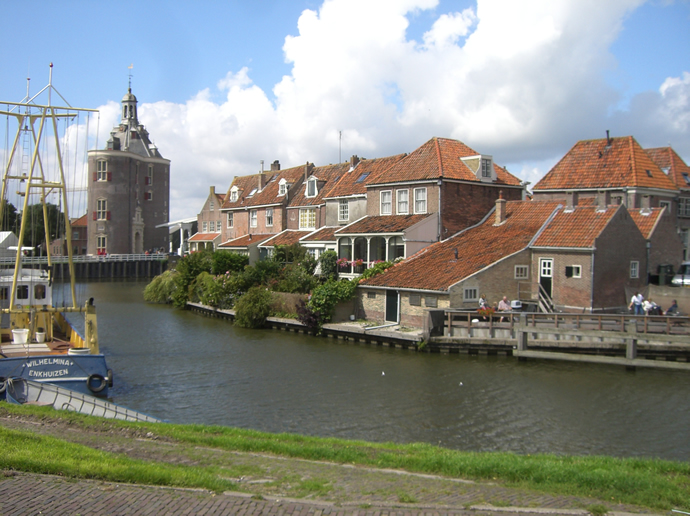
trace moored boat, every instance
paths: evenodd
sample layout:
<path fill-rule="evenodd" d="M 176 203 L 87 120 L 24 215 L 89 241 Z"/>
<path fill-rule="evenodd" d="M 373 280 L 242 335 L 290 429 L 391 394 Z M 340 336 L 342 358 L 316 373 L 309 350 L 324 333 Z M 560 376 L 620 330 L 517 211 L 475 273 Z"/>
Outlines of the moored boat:
<path fill-rule="evenodd" d="M 60 97 L 67 106 L 52 105 L 52 63 L 49 84 L 36 95 L 24 99 L 20 102 L 0 102 L 0 114 L 6 118 L 6 132 L 17 129 L 11 144 L 5 148 L 6 157 L 2 180 L 2 194 L 0 208 L 0 227 L 10 230 L 9 217 L 16 209 L 20 219 L 16 245 L 7 249 L 15 251 L 13 263 L 0 267 L 0 380 L 19 378 L 45 383 L 57 384 L 74 391 L 106 397 L 113 382 L 113 375 L 99 349 L 95 307 L 92 299 L 80 304 L 76 293 L 71 229 L 68 208 L 70 204 L 64 163 L 72 156 L 68 143 L 79 146 L 66 136 L 68 132 L 79 134 L 79 116 L 87 116 L 97 110 L 72 107 Z M 69 300 L 58 306 L 53 292 L 51 242 L 53 236 L 63 238 L 70 271 Z M 45 263 L 24 264 L 25 256 L 37 250 L 45 254 Z M 44 232 L 45 240 L 29 244 L 38 228 Z M 83 316 L 83 328 L 79 331 L 71 318 Z M 58 214 L 52 221 L 48 214 L 52 211 Z M 49 197 L 57 198 L 57 202 L 51 206 Z M 31 217 L 42 218 L 38 225 Z M 69 125 L 77 118 L 76 128 Z M 58 133 L 62 123 L 64 134 Z M 47 103 L 39 102 L 47 96 Z M 8 133 L 4 140 L 10 142 Z"/>

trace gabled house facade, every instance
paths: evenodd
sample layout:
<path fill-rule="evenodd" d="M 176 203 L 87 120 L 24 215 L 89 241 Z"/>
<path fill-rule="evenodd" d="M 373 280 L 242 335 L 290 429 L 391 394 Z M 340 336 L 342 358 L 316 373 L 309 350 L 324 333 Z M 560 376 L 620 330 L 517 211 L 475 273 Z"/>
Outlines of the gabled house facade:
<path fill-rule="evenodd" d="M 678 270 L 681 263 L 684 249 L 682 240 L 673 221 L 672 214 L 665 208 L 633 209 L 628 210 L 630 214 L 647 243 L 647 269 L 644 275 L 653 283 L 658 283 L 661 268 L 670 265 L 674 271 Z M 666 276 L 665 280 L 670 281 L 670 277 Z"/>
<path fill-rule="evenodd" d="M 675 215 L 675 224 L 679 232 L 682 242 L 682 260 L 690 260 L 690 168 L 678 154 L 670 147 L 646 149 L 646 152 L 650 157 L 673 182 L 679 191 Z"/>
<path fill-rule="evenodd" d="M 222 206 L 224 202 L 224 197 L 216 192 L 215 186 L 212 186 L 202 209 L 197 216 L 197 226 L 198 232 L 190 237 L 188 241 L 192 252 L 199 251 L 205 249 L 215 250 L 222 241 L 222 228 L 225 217 L 221 211 Z"/>

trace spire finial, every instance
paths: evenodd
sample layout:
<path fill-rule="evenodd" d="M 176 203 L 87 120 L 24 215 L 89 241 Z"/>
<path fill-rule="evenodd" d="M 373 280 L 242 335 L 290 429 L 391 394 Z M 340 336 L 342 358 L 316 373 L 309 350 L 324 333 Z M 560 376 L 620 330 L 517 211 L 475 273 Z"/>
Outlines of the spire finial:
<path fill-rule="evenodd" d="M 128 92 L 131 93 L 131 86 L 132 74 L 131 70 L 133 69 L 133 63 L 129 65 L 128 68 L 130 70 L 129 75 L 128 73 L 129 79 Z"/>

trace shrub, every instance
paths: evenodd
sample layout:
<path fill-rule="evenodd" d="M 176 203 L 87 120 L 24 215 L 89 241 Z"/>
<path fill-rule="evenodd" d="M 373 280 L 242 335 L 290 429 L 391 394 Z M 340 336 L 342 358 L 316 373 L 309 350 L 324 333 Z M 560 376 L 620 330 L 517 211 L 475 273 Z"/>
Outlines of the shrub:
<path fill-rule="evenodd" d="M 389 261 L 383 261 L 374 264 L 374 265 L 364 271 L 361 275 L 359 279 L 366 279 L 384 272 L 389 268 L 393 266 L 395 262 Z"/>
<path fill-rule="evenodd" d="M 163 273 L 153 278 L 151 282 L 144 288 L 144 300 L 151 303 L 159 303 L 164 304 L 171 303 L 174 292 L 176 287 L 175 280 L 176 271 L 172 270 L 168 270 Z"/>
<path fill-rule="evenodd" d="M 237 301 L 235 307 L 236 308 L 235 323 L 239 326 L 247 328 L 260 328 L 264 326 L 266 319 L 270 314 L 271 308 L 272 296 L 270 292 L 263 287 L 252 287 L 242 296 Z"/>
<path fill-rule="evenodd" d="M 297 319 L 308 328 L 314 330 L 321 328 L 323 321 L 320 313 L 312 310 L 308 305 L 306 301 L 302 300 L 301 299 L 297 307 Z"/>
<path fill-rule="evenodd" d="M 241 272 L 249 263 L 249 257 L 238 253 L 225 251 L 215 251 L 212 256 L 212 273 L 216 275 L 224 274 L 227 272 Z"/>
<path fill-rule="evenodd" d="M 238 295 L 236 288 L 235 278 L 229 273 L 214 276 L 203 271 L 197 278 L 195 285 L 196 296 L 200 302 L 206 305 L 222 309 L 233 307 L 234 300 Z"/>
<path fill-rule="evenodd" d="M 323 252 L 319 258 L 319 262 L 321 266 L 321 271 L 320 273 L 321 277 L 328 279 L 338 279 L 337 253 L 332 250 L 328 250 Z"/>
<path fill-rule="evenodd" d="M 307 293 L 311 291 L 316 284 L 316 279 L 313 274 L 306 269 L 300 264 L 293 263 L 283 268 L 281 272 L 281 276 L 277 279 L 272 289 L 278 292 L 297 293 Z"/>
<path fill-rule="evenodd" d="M 353 297 L 358 282 L 343 279 L 338 281 L 331 279 L 313 289 L 312 295 L 307 305 L 314 316 L 320 317 L 321 324 L 330 321 L 336 306 L 340 302 L 347 301 Z"/>
<path fill-rule="evenodd" d="M 176 287 L 171 298 L 175 307 L 184 308 L 187 302 L 191 300 L 194 293 L 193 284 L 201 272 L 211 272 L 212 268 L 212 255 L 210 251 L 201 251 L 188 255 L 179 261 L 176 268 L 177 273 L 174 277 Z"/>

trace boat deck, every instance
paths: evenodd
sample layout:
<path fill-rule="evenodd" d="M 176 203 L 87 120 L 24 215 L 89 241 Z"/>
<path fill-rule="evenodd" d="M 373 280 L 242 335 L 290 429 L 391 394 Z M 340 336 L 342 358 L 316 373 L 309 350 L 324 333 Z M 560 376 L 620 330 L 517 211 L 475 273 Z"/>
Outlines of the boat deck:
<path fill-rule="evenodd" d="M 30 343 L 16 344 L 12 342 L 4 342 L 0 343 L 0 356 L 7 358 L 46 355 L 60 355 L 67 354 L 70 347 L 70 343 L 62 340 L 54 340 L 50 342 L 38 343 Z"/>

